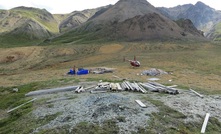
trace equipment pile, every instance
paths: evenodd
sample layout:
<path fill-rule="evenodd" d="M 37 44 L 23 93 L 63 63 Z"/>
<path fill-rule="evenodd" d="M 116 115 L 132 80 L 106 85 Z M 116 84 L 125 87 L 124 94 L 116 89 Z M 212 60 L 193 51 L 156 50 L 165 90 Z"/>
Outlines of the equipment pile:
<path fill-rule="evenodd" d="M 168 72 L 166 72 L 160 69 L 152 68 L 148 70 L 145 70 L 140 74 L 144 75 L 155 76 L 159 75 L 168 74 Z"/>
<path fill-rule="evenodd" d="M 138 92 L 147 93 L 147 91 L 154 92 L 158 92 L 171 94 L 175 95 L 180 93 L 179 92 L 178 89 L 174 88 L 176 87 L 176 85 L 172 86 L 165 86 L 161 84 L 155 82 L 139 83 L 135 82 L 123 81 L 122 83 L 118 83 L 104 82 L 100 82 L 96 85 L 98 86 L 93 86 L 93 88 L 86 88 L 89 89 L 93 89 L 89 91 L 92 93 L 102 93 L 112 91 L 131 91 Z M 87 91 L 84 89 L 82 89 L 83 87 L 81 86 L 81 93 L 82 92 Z M 78 92 L 80 91 L 76 90 L 77 93 L 80 93 Z"/>

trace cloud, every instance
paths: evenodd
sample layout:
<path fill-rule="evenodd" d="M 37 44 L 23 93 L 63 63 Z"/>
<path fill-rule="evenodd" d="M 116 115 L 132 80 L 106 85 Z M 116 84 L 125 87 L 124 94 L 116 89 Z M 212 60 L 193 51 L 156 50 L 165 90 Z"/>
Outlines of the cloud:
<path fill-rule="evenodd" d="M 69 13 L 77 10 L 81 10 L 95 8 L 112 4 L 116 3 L 118 0 L 83 0 L 48 0 L 24 0 L 22 1 L 16 2 L 17 4 L 17 6 L 28 6 L 40 8 L 42 9 L 43 8 L 47 10 L 52 13 Z M 3 0 L 0 0 L 0 4 L 1 2 Z M 13 1 L 11 0 L 6 0 L 9 1 Z"/>
<path fill-rule="evenodd" d="M 183 1 L 179 0 L 169 0 L 165 1 L 159 0 L 146 0 L 154 6 L 157 7 L 174 7 L 180 5 L 188 4 L 192 4 L 195 5 L 199 0 L 182 0 Z M 221 10 L 220 0 L 209 0 L 211 1 L 205 0 L 200 0 L 201 2 L 202 2 L 207 5 L 211 7 L 216 9 L 217 10 Z"/>
<path fill-rule="evenodd" d="M 52 13 L 69 13 L 73 11 L 80 10 L 95 8 L 102 6 L 105 6 L 110 4 L 114 4 L 119 0 L 16 0 L 16 3 L 15 0 L 0 0 L 0 2 L 2 6 L 2 8 L 7 9 L 9 9 L 20 6 L 34 7 L 42 9 L 43 8 L 47 10 Z"/>
<path fill-rule="evenodd" d="M 4 6 L 0 5 L 0 9 L 4 9 Z"/>

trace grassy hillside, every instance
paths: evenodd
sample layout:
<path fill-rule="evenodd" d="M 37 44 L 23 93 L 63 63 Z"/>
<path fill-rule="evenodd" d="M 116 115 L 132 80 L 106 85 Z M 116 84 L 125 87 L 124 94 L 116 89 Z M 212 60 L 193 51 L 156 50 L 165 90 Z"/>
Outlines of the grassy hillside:
<path fill-rule="evenodd" d="M 100 43 L 100 42 L 104 43 L 108 41 L 112 41 L 114 39 L 109 39 L 110 35 L 109 37 L 106 35 L 111 34 L 111 28 L 108 29 L 110 29 L 109 31 L 105 33 L 105 30 L 100 29 L 103 28 L 105 29 L 109 27 L 108 26 L 94 25 L 90 22 L 88 22 L 86 23 L 80 27 L 74 30 L 64 33 L 63 34 L 49 40 L 49 39 L 42 43 L 40 44 L 43 45 L 51 45 L 68 44 L 81 44 L 81 43 L 85 44 L 96 43 Z M 89 30 L 85 30 L 89 27 L 91 28 Z"/>
<path fill-rule="evenodd" d="M 17 45 L 18 46 L 28 46 L 36 44 L 49 37 L 54 34 L 58 34 L 59 32 L 58 23 L 54 18 L 52 14 L 51 14 L 47 11 L 43 9 L 32 8 L 26 7 L 19 7 L 9 10 L 4 10 L 0 11 L 0 33 L 1 31 L 0 37 L 1 47 L 12 47 Z"/>
<path fill-rule="evenodd" d="M 0 35 L 0 47 L 3 48 L 9 48 L 18 47 L 33 46 L 37 45 L 44 40 L 41 39 L 39 39 L 31 40 L 31 39 L 24 35 L 13 35 L 13 36 L 9 34 L 4 34 L 6 35 Z"/>
<path fill-rule="evenodd" d="M 68 14 L 53 14 L 53 16 L 55 19 L 59 24 L 70 15 Z"/>
<path fill-rule="evenodd" d="M 58 24 L 53 17 L 52 14 L 51 14 L 46 10 L 44 9 L 40 10 L 42 9 L 31 8 L 21 7 L 19 8 L 20 7 L 12 9 L 10 10 L 13 12 L 15 12 L 24 17 L 35 20 L 37 22 L 43 26 L 49 31 L 53 33 L 57 33 L 59 32 L 58 28 Z"/>
<path fill-rule="evenodd" d="M 214 40 L 217 41 L 221 41 L 221 23 L 218 23 L 215 27 L 214 38 L 215 36 Z"/>

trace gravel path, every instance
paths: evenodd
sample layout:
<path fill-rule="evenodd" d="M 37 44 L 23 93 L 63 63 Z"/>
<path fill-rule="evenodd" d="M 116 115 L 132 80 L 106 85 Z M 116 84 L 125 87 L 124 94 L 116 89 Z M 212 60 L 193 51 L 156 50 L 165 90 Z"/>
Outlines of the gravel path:
<path fill-rule="evenodd" d="M 215 95 L 204 95 L 203 99 L 199 97 L 195 94 L 187 90 L 180 90 L 181 93 L 179 95 L 173 96 L 160 96 L 160 97 L 156 95 L 152 96 L 153 98 L 164 102 L 164 104 L 182 113 L 188 117 L 186 120 L 187 122 L 192 121 L 199 121 L 200 118 L 198 117 L 205 117 L 206 113 L 210 113 L 210 116 L 217 118 L 221 123 L 221 117 L 220 113 L 221 109 L 221 96 Z"/>
<path fill-rule="evenodd" d="M 68 93 L 62 93 L 51 95 L 46 95 L 38 96 L 37 95 L 38 99 L 44 99 L 42 100 L 49 99 L 45 102 L 49 102 L 50 104 L 46 103 L 37 108 L 33 113 L 36 118 L 43 118 L 47 115 L 55 114 L 60 111 L 62 114 L 58 116 L 55 120 L 53 120 L 47 124 L 36 129 L 35 133 L 36 132 L 41 129 L 47 129 L 60 126 L 68 125 L 74 127 L 77 123 L 81 122 L 98 123 L 100 124 L 106 120 L 110 119 L 123 118 L 126 120 L 117 122 L 121 133 L 127 133 L 131 131 L 136 131 L 137 127 L 140 126 L 144 127 L 147 126 L 147 120 L 149 119 L 149 115 L 153 112 L 157 112 L 158 111 L 156 107 L 147 101 L 142 102 L 149 107 L 145 108 L 141 108 L 134 100 L 142 98 L 143 94 L 137 93 L 130 93 L 124 92 L 120 93 L 104 93 L 96 94 L 84 93 L 80 94 Z M 46 105 L 54 105 L 49 107 Z M 65 95 L 67 96 L 65 100 Z M 72 97 L 74 99 L 69 99 Z"/>

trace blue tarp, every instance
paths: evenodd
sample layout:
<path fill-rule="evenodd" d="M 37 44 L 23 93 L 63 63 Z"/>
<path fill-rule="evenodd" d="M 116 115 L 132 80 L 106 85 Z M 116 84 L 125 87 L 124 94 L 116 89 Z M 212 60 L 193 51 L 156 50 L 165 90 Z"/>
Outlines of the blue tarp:
<path fill-rule="evenodd" d="M 75 74 L 75 70 L 70 69 L 70 71 L 66 74 L 74 75 Z"/>
<path fill-rule="evenodd" d="M 82 68 L 78 70 L 77 75 L 84 75 L 89 73 L 89 70 L 83 69 Z"/>
<path fill-rule="evenodd" d="M 76 73 L 75 70 L 70 69 L 70 70 L 67 74 L 73 75 L 77 74 L 78 75 L 85 75 L 89 73 L 89 70 L 81 68 L 80 67 Z"/>

